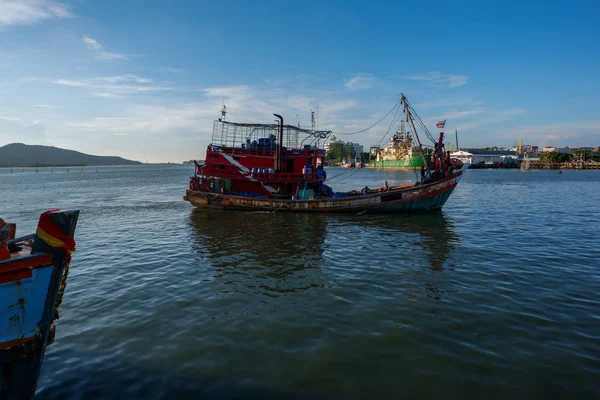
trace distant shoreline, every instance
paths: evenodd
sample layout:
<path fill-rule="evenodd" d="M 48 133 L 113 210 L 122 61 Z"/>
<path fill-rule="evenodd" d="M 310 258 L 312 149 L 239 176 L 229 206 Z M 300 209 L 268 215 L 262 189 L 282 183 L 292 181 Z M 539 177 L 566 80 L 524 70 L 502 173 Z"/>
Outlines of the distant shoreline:
<path fill-rule="evenodd" d="M 4 165 L 0 165 L 0 169 L 16 169 L 29 168 L 27 169 L 36 168 L 76 168 L 83 167 L 87 168 L 100 167 L 102 168 L 107 167 L 129 167 L 152 166 L 186 166 L 186 164 L 178 163 L 140 163 L 138 164 L 102 164 L 98 165 L 90 164 L 51 164 L 17 165 L 8 166 Z"/>

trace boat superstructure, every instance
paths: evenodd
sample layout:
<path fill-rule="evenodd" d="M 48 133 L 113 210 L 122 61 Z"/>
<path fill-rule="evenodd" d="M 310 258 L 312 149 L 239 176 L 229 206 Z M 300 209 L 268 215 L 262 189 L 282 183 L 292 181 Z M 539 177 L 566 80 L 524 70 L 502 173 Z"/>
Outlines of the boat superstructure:
<path fill-rule="evenodd" d="M 214 122 L 212 140 L 206 151 L 205 162 L 201 164 L 196 163 L 196 173 L 190 182 L 190 189 L 214 193 L 252 197 L 291 198 L 295 196 L 303 197 L 300 189 L 309 189 L 310 183 L 320 180 L 319 173 L 324 172 L 322 164 L 326 153 L 322 146 L 331 132 L 327 131 L 302 129 L 289 125 L 283 125 L 283 118 L 279 116 L 281 124 L 251 124 L 228 122 L 221 119 Z"/>

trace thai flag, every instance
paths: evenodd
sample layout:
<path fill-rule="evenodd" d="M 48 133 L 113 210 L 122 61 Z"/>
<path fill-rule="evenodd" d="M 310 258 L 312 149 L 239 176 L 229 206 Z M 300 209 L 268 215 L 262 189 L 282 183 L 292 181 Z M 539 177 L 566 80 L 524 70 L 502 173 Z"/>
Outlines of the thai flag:
<path fill-rule="evenodd" d="M 442 129 L 445 127 L 446 120 L 441 120 L 443 121 L 438 121 L 436 127 Z"/>

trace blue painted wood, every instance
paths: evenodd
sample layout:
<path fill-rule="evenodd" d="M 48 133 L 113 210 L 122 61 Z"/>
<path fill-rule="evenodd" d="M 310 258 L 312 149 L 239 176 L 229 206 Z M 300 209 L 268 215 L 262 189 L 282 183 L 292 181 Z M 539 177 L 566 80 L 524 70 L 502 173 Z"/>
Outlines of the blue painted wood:
<path fill-rule="evenodd" d="M 39 325 L 42 319 L 44 312 L 46 299 L 49 289 L 52 270 L 52 265 L 45 267 L 41 267 L 33 269 L 31 278 L 23 279 L 0 284 L 0 342 L 4 342 L 33 336 L 39 333 L 36 329 Z"/>
<path fill-rule="evenodd" d="M 0 399 L 31 399 L 34 394 L 47 343 L 53 331 L 52 325 L 57 313 L 54 306 L 60 286 L 65 265 L 66 257 L 65 251 L 59 248 L 53 248 L 34 235 L 33 241 L 32 254 L 13 258 L 0 264 L 0 269 L 8 269 L 12 261 L 29 261 L 32 266 L 37 256 L 45 254 L 52 254 L 52 265 L 33 267 L 31 277 L 0 284 L 0 343 L 9 345 L 0 351 L 0 368 L 2 372 L 0 379 Z M 78 217 L 79 211 L 65 211 L 51 213 L 49 217 L 67 236 L 73 236 Z M 18 339 L 31 339 L 26 341 Z"/>

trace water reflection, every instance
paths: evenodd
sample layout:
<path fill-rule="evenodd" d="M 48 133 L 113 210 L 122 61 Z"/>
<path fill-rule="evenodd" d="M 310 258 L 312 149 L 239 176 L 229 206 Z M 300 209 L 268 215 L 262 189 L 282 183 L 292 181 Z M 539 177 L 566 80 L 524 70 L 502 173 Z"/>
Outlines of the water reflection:
<path fill-rule="evenodd" d="M 416 301 L 424 296 L 438 300 L 445 293 L 454 292 L 451 269 L 455 266 L 452 251 L 459 245 L 460 241 L 451 218 L 442 213 L 424 214 L 377 216 L 340 216 L 335 220 L 329 221 L 327 242 L 332 245 L 328 249 L 344 248 L 344 252 L 339 252 L 341 260 L 336 257 L 328 258 L 338 271 L 344 271 L 355 279 L 367 282 L 368 286 L 360 288 L 362 292 L 368 292 L 372 290 L 379 295 L 386 293 L 402 293 Z M 348 263 L 354 267 L 348 268 Z"/>
<path fill-rule="evenodd" d="M 443 214 L 444 213 L 429 213 L 408 215 L 370 216 L 359 222 L 367 235 L 369 230 L 385 229 L 391 235 L 390 240 L 397 243 L 406 244 L 412 243 L 420 245 L 420 252 L 410 251 L 413 255 L 424 256 L 428 267 L 433 270 L 443 270 L 450 252 L 459 244 L 459 238 L 455 231 L 454 225 L 451 219 Z M 409 253 L 404 249 L 403 254 Z"/>
<path fill-rule="evenodd" d="M 323 261 L 323 245 L 326 233 L 326 221 L 323 215 L 232 212 L 215 210 L 194 210 L 190 215 L 190 224 L 195 242 L 194 248 L 206 259 L 211 260 L 212 279 L 225 279 L 225 284 L 230 286 L 224 291 L 258 292 L 265 295 L 276 297 L 286 293 L 291 293 L 309 289 L 313 287 L 323 287 L 326 283 L 320 269 Z"/>
<path fill-rule="evenodd" d="M 209 281 L 218 281 L 223 287 L 219 289 L 221 293 L 236 292 L 265 295 L 273 297 L 307 290 L 311 288 L 328 286 L 328 282 L 340 279 L 336 270 L 331 270 L 327 264 L 323 269 L 324 257 L 330 263 L 339 263 L 342 267 L 341 271 L 362 276 L 365 266 L 378 265 L 387 269 L 394 265 L 403 276 L 411 276 L 430 292 L 437 293 L 439 274 L 428 276 L 433 272 L 446 269 L 448 255 L 458 242 L 453 223 L 442 213 L 411 215 L 376 216 L 292 214 L 280 213 L 248 213 L 213 210 L 195 210 L 190 213 L 189 221 L 194 241 L 193 248 L 203 259 L 209 261 Z M 423 269 L 429 270 L 430 274 L 424 274 Z M 201 265 L 206 266 L 207 262 L 201 261 Z"/>

